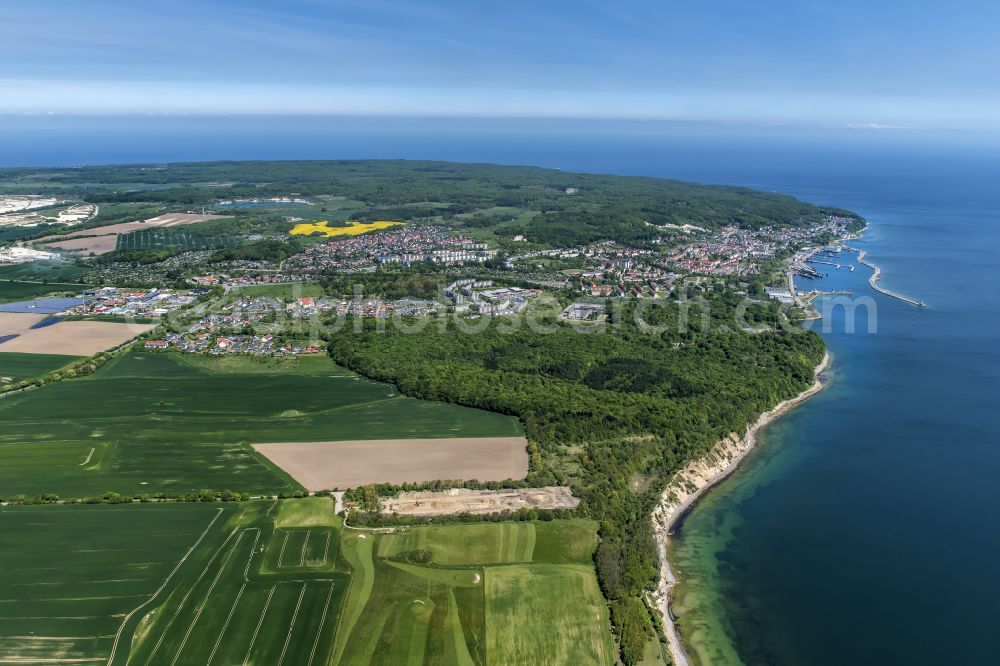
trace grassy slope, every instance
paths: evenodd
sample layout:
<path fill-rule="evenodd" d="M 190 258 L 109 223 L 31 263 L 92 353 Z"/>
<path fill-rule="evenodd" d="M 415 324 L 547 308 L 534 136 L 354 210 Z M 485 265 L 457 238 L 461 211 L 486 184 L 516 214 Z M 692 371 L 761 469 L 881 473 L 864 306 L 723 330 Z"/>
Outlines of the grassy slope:
<path fill-rule="evenodd" d="M 65 381 L 0 400 L 0 485 L 5 495 L 53 492 L 69 497 L 94 496 L 111 490 L 126 493 L 183 492 L 205 488 L 274 493 L 298 486 L 251 450 L 248 443 L 264 442 L 452 436 L 495 436 L 520 434 L 517 420 L 493 413 L 401 397 L 392 387 L 358 378 L 322 357 L 261 363 L 245 359 L 210 359 L 158 353 L 131 353 L 118 358 L 88 378 Z"/>

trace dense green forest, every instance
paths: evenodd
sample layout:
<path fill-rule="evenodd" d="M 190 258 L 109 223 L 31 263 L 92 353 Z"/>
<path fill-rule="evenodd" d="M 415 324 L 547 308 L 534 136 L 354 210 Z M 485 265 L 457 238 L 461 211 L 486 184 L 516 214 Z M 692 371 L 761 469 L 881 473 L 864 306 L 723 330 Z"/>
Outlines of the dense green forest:
<path fill-rule="evenodd" d="M 430 299 L 440 295 L 440 289 L 444 279 L 440 273 L 441 268 L 429 262 L 422 262 L 419 266 L 400 270 L 350 274 L 331 272 L 324 274 L 319 281 L 327 294 L 349 298 L 359 295 L 364 298 L 377 297 L 392 299 L 410 297 Z"/>
<path fill-rule="evenodd" d="M 0 169 L 0 185 L 21 188 L 29 182 L 38 194 L 74 195 L 101 205 L 150 204 L 173 209 L 213 205 L 221 199 L 237 197 L 339 197 L 362 204 L 348 214 L 354 220 L 390 219 L 416 222 L 427 220 L 492 231 L 498 236 L 524 235 L 529 241 L 544 245 L 574 245 L 609 239 L 638 245 L 656 238 L 665 224 L 691 224 L 709 229 L 736 224 L 744 227 L 809 225 L 834 209 L 819 208 L 787 196 L 728 186 L 709 186 L 655 178 L 572 173 L 532 167 L 397 160 L 358 161 L 225 162 L 48 169 Z M 510 211 L 532 212 L 532 216 L 519 221 Z"/>
<path fill-rule="evenodd" d="M 741 432 L 762 412 L 807 388 L 825 349 L 818 335 L 801 329 L 781 330 L 778 313 L 768 307 L 758 308 L 753 317 L 779 332 L 750 335 L 736 325 L 736 302 L 731 292 L 711 293 L 686 317 L 679 303 L 637 309 L 637 303 L 623 309 L 604 331 L 588 333 L 550 319 L 530 328 L 523 319 L 490 320 L 480 332 L 469 332 L 455 320 L 442 327 L 437 321 L 419 331 L 382 327 L 368 319 L 334 333 L 329 348 L 334 360 L 368 376 L 393 383 L 405 394 L 477 407 L 518 416 L 525 425 L 531 457 L 530 485 L 567 484 L 583 501 L 580 510 L 600 521 L 601 543 L 595 558 L 601 584 L 610 604 L 625 663 L 637 663 L 654 624 L 642 602 L 643 592 L 655 586 L 658 565 L 649 515 L 669 476 L 730 432 Z"/>

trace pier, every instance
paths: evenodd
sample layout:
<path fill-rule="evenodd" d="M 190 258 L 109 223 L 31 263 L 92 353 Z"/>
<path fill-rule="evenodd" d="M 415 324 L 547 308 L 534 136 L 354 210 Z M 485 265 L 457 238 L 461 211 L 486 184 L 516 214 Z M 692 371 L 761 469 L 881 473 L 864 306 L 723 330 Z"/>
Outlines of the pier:
<path fill-rule="evenodd" d="M 877 291 L 885 295 L 892 297 L 921 308 L 926 307 L 926 303 L 915 299 L 910 298 L 880 286 L 877 284 L 881 272 L 881 268 L 865 259 L 866 251 L 849 248 L 844 247 L 847 249 L 858 252 L 858 262 L 874 270 L 869 279 L 870 286 Z"/>
<path fill-rule="evenodd" d="M 810 263 L 822 264 L 834 266 L 836 269 L 847 268 L 852 272 L 855 270 L 855 266 L 852 264 L 842 264 L 831 261 L 829 261 L 818 259 L 812 258 L 807 261 Z"/>
<path fill-rule="evenodd" d="M 805 292 L 804 297 L 809 300 L 812 300 L 819 297 L 840 295 L 853 296 L 855 292 L 851 291 L 829 291 L 815 290 L 813 291 Z"/>

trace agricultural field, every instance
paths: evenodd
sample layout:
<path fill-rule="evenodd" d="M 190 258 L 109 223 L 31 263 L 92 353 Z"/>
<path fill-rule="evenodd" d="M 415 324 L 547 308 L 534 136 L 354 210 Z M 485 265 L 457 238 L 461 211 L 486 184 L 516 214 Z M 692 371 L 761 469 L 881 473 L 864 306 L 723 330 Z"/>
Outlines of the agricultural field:
<path fill-rule="evenodd" d="M 189 568 L 184 579 L 159 606 L 145 609 L 129 654 L 113 664 L 257 664 L 298 666 L 327 665 L 337 629 L 338 612 L 352 582 L 351 568 L 341 560 L 342 531 L 329 498 L 323 498 L 326 519 L 321 525 L 312 520 L 300 525 L 289 519 L 285 507 L 299 500 L 242 504 L 238 512 L 200 553 L 197 563 Z"/>
<path fill-rule="evenodd" d="M 332 439 L 417 438 L 447 434 L 453 437 L 519 436 L 523 433 L 517 419 L 489 412 L 403 397 L 391 386 L 363 379 L 321 357 L 256 360 L 246 357 L 215 358 L 166 353 L 132 352 L 118 356 L 91 376 L 54 383 L 0 400 L 0 485 L 4 495 L 56 493 L 63 497 L 91 497 L 113 491 L 125 494 L 183 493 L 207 488 L 255 493 L 274 493 L 299 489 L 298 484 L 251 449 L 251 441 L 326 441 Z"/>
<path fill-rule="evenodd" d="M 164 601 L 169 587 L 188 573 L 181 564 L 195 545 L 209 543 L 212 530 L 218 530 L 232 512 L 230 507 L 185 504 L 123 506 L 0 506 L 0 661 L 7 663 L 40 664 L 79 661 L 83 663 L 107 663 L 112 654 L 127 656 L 130 634 L 144 610 Z"/>
<path fill-rule="evenodd" d="M 609 621 L 606 607 L 592 567 L 581 565 L 523 565 L 488 568 L 485 574 L 487 665 L 540 663 L 551 664 L 595 664 L 612 662 L 614 650 L 605 629 Z"/>
<path fill-rule="evenodd" d="M 536 531 L 534 523 L 504 523 L 489 523 L 444 525 L 429 529 L 420 528 L 394 534 L 381 535 L 379 542 L 378 556 L 384 558 L 399 558 L 416 551 L 426 551 L 433 554 L 433 562 L 438 565 L 459 565 L 472 561 L 481 564 L 499 564 L 532 562 L 536 540 Z"/>
<path fill-rule="evenodd" d="M 0 265 L 0 280 L 7 281 L 20 281 L 35 282 L 46 281 L 64 283 L 70 283 L 78 279 L 86 273 L 87 269 L 68 262 L 49 260 L 44 261 L 36 261 L 18 264 Z"/>
<path fill-rule="evenodd" d="M 575 520 L 542 522 L 497 523 L 399 528 L 393 534 L 357 534 L 345 529 L 341 549 L 354 570 L 351 588 L 343 608 L 332 664 L 541 664 L 545 663 L 612 664 L 613 647 L 608 628 L 607 608 L 599 589 L 590 559 L 596 537 L 596 522 Z M 535 545 L 541 539 L 551 543 L 562 541 L 561 549 L 536 550 Z M 568 530 L 548 531 L 564 522 L 574 525 Z M 572 563 L 553 564 L 548 558 L 572 559 Z"/>
<path fill-rule="evenodd" d="M 149 250 L 154 251 L 162 250 L 175 251 L 214 250 L 235 247 L 243 242 L 241 237 L 220 235 L 216 236 L 206 236 L 192 233 L 178 229 L 164 228 L 152 228 L 117 235 L 115 251 Z"/>
<path fill-rule="evenodd" d="M 418 483 L 446 479 L 476 479 L 480 481 L 500 481 L 525 478 L 528 471 L 527 440 L 523 437 L 454 437 L 425 439 L 407 438 L 384 440 L 345 440 L 326 442 L 257 443 L 253 447 L 310 491 L 335 488 L 342 489 L 380 483 Z"/>
<path fill-rule="evenodd" d="M 598 524 L 582 519 L 395 528 L 393 534 L 351 529 L 333 511 L 332 498 L 316 498 L 208 504 L 197 503 L 0 507 L 0 659 L 21 663 L 104 663 L 112 666 L 170 664 L 312 666 L 424 664 L 472 665 L 533 663 L 611 664 L 611 643 L 605 603 L 598 590 L 591 560 Z M 550 631 L 555 622 L 566 630 Z M 542 541 L 554 547 L 539 550 Z"/>
<path fill-rule="evenodd" d="M 69 364 L 78 359 L 78 356 L 49 354 L 7 353 L 1 353 L 0 358 L 0 386 L 22 380 L 40 376 Z"/>
<path fill-rule="evenodd" d="M 99 255 L 114 251 L 118 245 L 118 236 L 135 232 L 163 230 L 195 223 L 231 218 L 228 216 L 191 214 L 183 213 L 167 213 L 146 220 L 125 222 L 83 229 L 66 234 L 45 237 L 42 241 L 46 244 L 42 247 L 76 251 L 81 253 Z"/>
<path fill-rule="evenodd" d="M 24 281 L 5 281 L 0 281 L 0 304 L 33 299 L 54 294 L 67 293 L 77 295 L 87 286 L 82 284 L 51 282 L 47 283 Z"/>
<path fill-rule="evenodd" d="M 10 352 L 88 356 L 114 348 L 151 329 L 154 325 L 131 322 L 99 321 L 87 319 L 60 321 L 50 325 L 40 324 L 20 333 L 17 337 L 6 341 L 0 347 L 0 353 Z"/>
<path fill-rule="evenodd" d="M 40 324 L 47 318 L 47 314 L 27 312 L 4 312 L 0 311 L 0 339 L 8 341 L 28 332 Z"/>
<path fill-rule="evenodd" d="M 290 233 L 294 235 L 310 236 L 316 234 L 324 235 L 329 238 L 344 235 L 358 235 L 372 231 L 380 230 L 405 224 L 402 222 L 377 220 L 370 222 L 348 222 L 346 226 L 329 226 L 327 221 L 320 221 L 312 223 L 301 223 L 294 226 Z"/>

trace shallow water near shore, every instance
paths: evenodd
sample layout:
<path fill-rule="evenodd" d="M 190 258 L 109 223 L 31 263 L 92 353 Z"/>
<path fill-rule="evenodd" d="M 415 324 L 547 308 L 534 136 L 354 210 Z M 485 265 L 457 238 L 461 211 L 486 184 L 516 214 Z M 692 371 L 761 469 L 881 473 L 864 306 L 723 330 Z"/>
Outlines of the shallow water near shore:
<path fill-rule="evenodd" d="M 854 334 L 846 332 L 846 312 L 838 307 L 826 318 L 833 326 L 823 333 L 833 357 L 829 388 L 762 432 L 759 448 L 730 479 L 704 497 L 685 520 L 672 547 L 672 561 L 683 583 L 677 591 L 677 612 L 695 664 L 799 664 L 992 663 L 996 660 L 992 636 L 1000 609 L 1000 573 L 994 563 L 1000 551 L 1000 495 L 995 490 L 1000 464 L 1000 444 L 994 416 L 1000 412 L 1000 349 L 997 344 L 1000 321 L 1000 196 L 981 174 L 972 171 L 951 190 L 947 179 L 914 189 L 912 179 L 933 174 L 933 164 L 915 164 L 899 177 L 859 173 L 857 189 L 792 189 L 804 199 L 850 208 L 868 217 L 873 227 L 854 245 L 882 268 L 881 285 L 930 304 L 923 310 L 874 292 L 866 284 L 872 270 L 857 265 L 856 255 L 842 254 L 837 262 L 856 264 L 855 272 L 817 264 L 825 278 L 796 280 L 800 290 L 850 290 L 874 300 L 877 333 L 868 333 L 865 307 L 856 314 Z M 816 301 L 821 311 L 832 301 Z"/>

